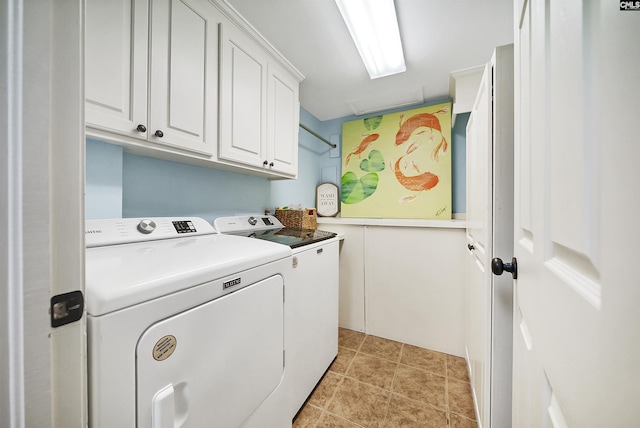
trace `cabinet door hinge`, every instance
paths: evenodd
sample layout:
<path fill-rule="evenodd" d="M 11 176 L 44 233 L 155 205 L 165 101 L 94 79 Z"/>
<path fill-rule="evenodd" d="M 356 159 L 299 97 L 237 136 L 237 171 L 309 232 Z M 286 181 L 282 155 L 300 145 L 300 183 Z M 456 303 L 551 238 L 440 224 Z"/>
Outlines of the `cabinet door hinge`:
<path fill-rule="evenodd" d="M 81 291 L 74 291 L 54 296 L 51 299 L 49 313 L 50 311 L 51 326 L 54 328 L 73 322 L 80 320 L 82 317 L 84 309 L 84 298 Z"/>

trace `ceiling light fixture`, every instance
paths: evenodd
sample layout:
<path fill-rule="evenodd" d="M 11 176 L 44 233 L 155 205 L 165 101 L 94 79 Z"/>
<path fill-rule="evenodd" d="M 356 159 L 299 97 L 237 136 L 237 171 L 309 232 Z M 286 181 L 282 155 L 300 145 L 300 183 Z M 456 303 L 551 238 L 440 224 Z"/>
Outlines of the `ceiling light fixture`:
<path fill-rule="evenodd" d="M 373 79 L 407 71 L 404 59 L 394 2 L 393 0 L 335 0 L 337 5 L 348 28 L 370 76 Z"/>

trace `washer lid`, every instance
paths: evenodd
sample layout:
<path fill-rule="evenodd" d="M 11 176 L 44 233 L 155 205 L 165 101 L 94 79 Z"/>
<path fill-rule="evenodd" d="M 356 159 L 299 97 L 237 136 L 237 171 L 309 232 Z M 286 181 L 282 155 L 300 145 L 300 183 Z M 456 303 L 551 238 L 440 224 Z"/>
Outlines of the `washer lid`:
<path fill-rule="evenodd" d="M 310 229 L 300 229 L 285 227 L 282 224 L 277 218 L 271 215 L 257 215 L 255 216 L 243 216 L 219 217 L 214 220 L 214 226 L 219 233 L 246 236 L 279 243 L 290 246 L 292 248 L 296 248 L 308 245 L 337 236 L 335 233 L 320 230 Z"/>
<path fill-rule="evenodd" d="M 90 248 L 86 248 L 86 308 L 89 315 L 98 316 L 167 295 L 191 287 L 234 274 L 287 257 L 291 254 L 291 248 L 276 243 L 228 235 L 213 234 Z M 227 293 L 221 289 L 220 295 Z"/>

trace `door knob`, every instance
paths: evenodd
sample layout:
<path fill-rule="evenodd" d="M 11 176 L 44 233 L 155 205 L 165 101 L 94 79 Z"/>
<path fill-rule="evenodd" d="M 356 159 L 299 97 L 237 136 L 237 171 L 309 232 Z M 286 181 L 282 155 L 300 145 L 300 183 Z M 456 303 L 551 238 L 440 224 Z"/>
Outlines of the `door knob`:
<path fill-rule="evenodd" d="M 505 263 L 499 258 L 493 258 L 491 264 L 491 268 L 492 272 L 496 275 L 501 275 L 505 271 L 510 272 L 513 279 L 517 279 L 517 260 L 514 256 L 511 263 Z"/>
<path fill-rule="evenodd" d="M 156 137 L 161 138 L 164 136 L 163 131 L 159 130 L 156 130 L 154 134 Z"/>
<path fill-rule="evenodd" d="M 139 124 L 136 129 L 138 132 L 142 133 L 146 132 L 147 129 L 146 128 L 143 124 Z"/>
<path fill-rule="evenodd" d="M 468 244 L 467 247 L 469 251 L 471 251 L 475 249 L 474 245 L 470 244 Z"/>

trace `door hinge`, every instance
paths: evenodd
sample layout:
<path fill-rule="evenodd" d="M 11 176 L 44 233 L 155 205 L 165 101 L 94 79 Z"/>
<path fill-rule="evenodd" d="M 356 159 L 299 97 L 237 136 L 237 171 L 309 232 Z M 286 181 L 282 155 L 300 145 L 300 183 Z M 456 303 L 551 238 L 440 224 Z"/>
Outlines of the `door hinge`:
<path fill-rule="evenodd" d="M 74 291 L 54 296 L 51 299 L 50 310 L 51 326 L 54 328 L 80 320 L 82 318 L 84 309 L 84 298 L 81 291 Z"/>

